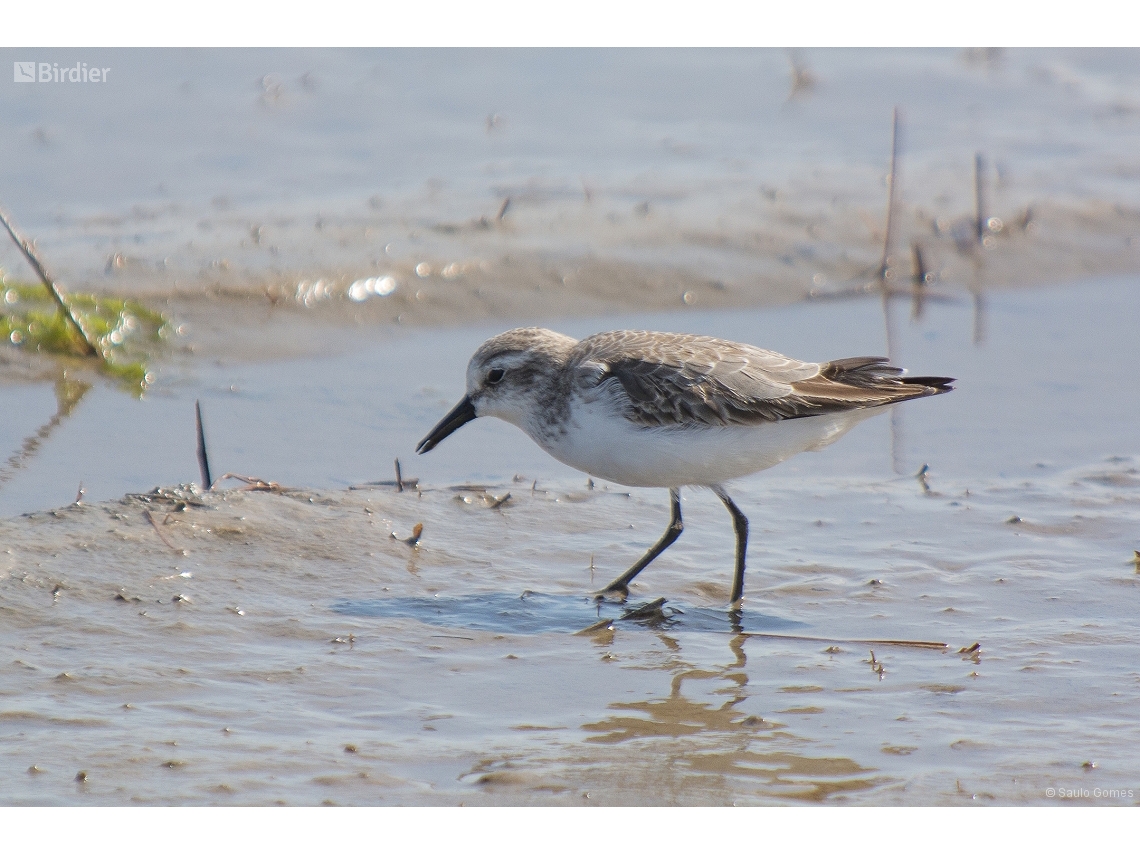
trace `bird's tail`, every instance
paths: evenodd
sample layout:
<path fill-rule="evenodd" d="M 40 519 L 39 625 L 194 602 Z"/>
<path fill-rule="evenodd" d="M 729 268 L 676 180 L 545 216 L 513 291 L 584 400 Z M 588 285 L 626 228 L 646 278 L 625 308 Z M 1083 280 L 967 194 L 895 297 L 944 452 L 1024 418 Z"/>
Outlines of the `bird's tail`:
<path fill-rule="evenodd" d="M 860 388 L 882 390 L 900 386 L 924 387 L 922 394 L 932 395 L 952 391 L 955 378 L 925 376 L 921 377 L 909 377 L 903 375 L 903 369 L 891 365 L 886 357 L 853 357 L 833 361 L 826 364 L 821 374 L 829 380 Z"/>
<path fill-rule="evenodd" d="M 923 376 L 921 377 L 899 377 L 899 381 L 905 385 L 922 386 L 927 388 L 927 394 L 939 394 L 952 391 L 954 387 L 951 384 L 955 383 L 957 378 Z"/>

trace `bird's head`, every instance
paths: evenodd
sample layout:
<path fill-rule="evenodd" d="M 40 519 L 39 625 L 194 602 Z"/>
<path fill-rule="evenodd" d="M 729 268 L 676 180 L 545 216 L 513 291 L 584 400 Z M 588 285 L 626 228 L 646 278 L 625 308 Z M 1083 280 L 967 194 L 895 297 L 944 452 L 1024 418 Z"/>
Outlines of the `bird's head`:
<path fill-rule="evenodd" d="M 429 433 L 417 446 L 418 454 L 429 451 L 460 427 L 478 417 L 494 416 L 526 429 L 529 421 L 538 415 L 544 394 L 550 392 L 576 340 L 549 330 L 537 328 L 519 328 L 502 333 L 489 339 L 480 346 L 469 362 L 466 379 L 466 395 Z"/>

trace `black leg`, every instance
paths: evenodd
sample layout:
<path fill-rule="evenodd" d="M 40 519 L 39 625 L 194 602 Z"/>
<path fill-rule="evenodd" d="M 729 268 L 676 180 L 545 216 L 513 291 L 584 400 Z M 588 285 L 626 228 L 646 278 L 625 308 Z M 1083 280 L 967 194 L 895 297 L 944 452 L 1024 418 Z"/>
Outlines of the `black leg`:
<path fill-rule="evenodd" d="M 640 572 L 674 542 L 680 535 L 683 529 L 680 501 L 680 488 L 670 488 L 671 510 L 671 519 L 669 525 L 660 539 L 628 570 L 612 582 L 600 592 L 599 597 L 609 594 L 619 593 L 624 596 L 628 594 L 628 583 Z"/>
<path fill-rule="evenodd" d="M 748 536 L 748 520 L 721 486 L 714 486 L 714 491 L 726 507 L 731 515 L 736 536 L 736 552 L 735 571 L 729 607 L 735 610 L 740 608 L 743 597 L 743 587 L 745 567 L 745 560 Z"/>

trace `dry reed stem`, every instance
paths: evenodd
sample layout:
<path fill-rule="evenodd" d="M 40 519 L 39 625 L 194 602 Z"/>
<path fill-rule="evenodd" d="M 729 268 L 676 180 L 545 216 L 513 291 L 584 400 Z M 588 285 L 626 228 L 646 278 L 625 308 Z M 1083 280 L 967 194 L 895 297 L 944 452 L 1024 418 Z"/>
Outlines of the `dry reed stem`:
<path fill-rule="evenodd" d="M 31 243 L 17 233 L 4 211 L 0 208 L 0 221 L 24 256 L 35 271 L 60 309 L 79 335 L 85 348 L 85 355 L 98 357 L 101 361 L 105 361 L 105 356 L 91 341 L 89 336 L 68 302 L 64 293 L 49 275 Z"/>

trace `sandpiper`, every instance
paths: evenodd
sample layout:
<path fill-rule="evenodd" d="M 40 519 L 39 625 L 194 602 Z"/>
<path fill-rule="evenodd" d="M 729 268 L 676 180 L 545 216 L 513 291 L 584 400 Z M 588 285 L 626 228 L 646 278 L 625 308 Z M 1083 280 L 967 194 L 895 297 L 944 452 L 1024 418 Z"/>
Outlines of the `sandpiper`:
<path fill-rule="evenodd" d="M 741 607 L 749 522 L 724 489 L 727 481 L 771 467 L 802 451 L 817 450 L 835 441 L 859 421 L 898 402 L 951 391 L 952 377 L 907 377 L 883 357 L 855 357 L 823 363 L 803 362 L 749 345 L 698 335 L 623 330 L 596 334 L 580 341 L 546 329 L 520 327 L 486 340 L 471 357 L 466 376 L 466 396 L 418 443 L 417 452 L 426 453 L 464 424 L 480 416 L 494 416 L 518 426 L 551 456 L 594 477 L 629 486 L 669 488 L 672 518 L 663 536 L 632 566 L 598 594 L 627 597 L 629 582 L 677 539 L 682 530 L 680 487 L 711 487 L 731 514 L 736 536 L 735 570 L 729 607 Z"/>

